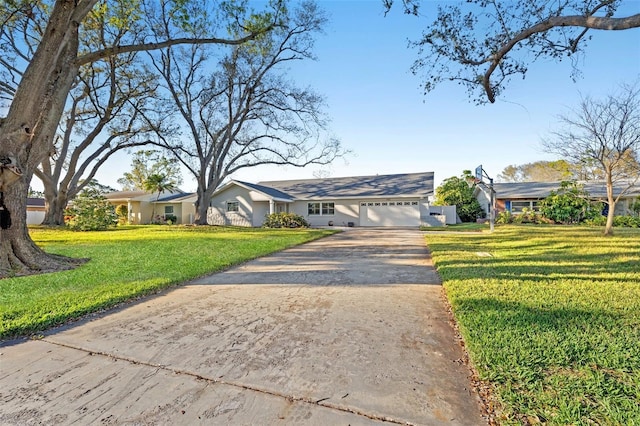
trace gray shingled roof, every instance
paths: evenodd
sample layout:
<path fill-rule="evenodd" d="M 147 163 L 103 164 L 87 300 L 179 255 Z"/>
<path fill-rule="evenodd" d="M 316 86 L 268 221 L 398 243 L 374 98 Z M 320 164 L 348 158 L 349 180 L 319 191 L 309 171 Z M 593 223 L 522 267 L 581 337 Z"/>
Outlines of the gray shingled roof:
<path fill-rule="evenodd" d="M 259 186 L 272 188 L 283 192 L 297 199 L 342 198 L 413 196 L 423 197 L 433 195 L 434 187 L 434 173 L 430 172 L 419 173 L 349 177 L 301 180 L 267 181 L 259 182 Z"/>
<path fill-rule="evenodd" d="M 271 187 L 265 186 L 263 185 L 250 183 L 236 180 L 235 182 L 237 182 L 250 188 L 263 193 L 274 198 L 278 198 L 282 199 L 291 200 L 293 201 L 292 197 L 288 194 Z"/>
<path fill-rule="evenodd" d="M 557 190 L 560 186 L 560 182 L 511 182 L 507 183 L 495 183 L 494 187 L 497 199 L 537 199 L 547 197 L 551 191 Z M 581 182 L 589 195 L 595 198 L 606 198 L 606 187 L 604 181 L 588 181 L 586 182 Z M 627 191 L 628 196 L 640 196 L 640 182 Z M 614 195 L 619 194 L 627 185 L 614 185 Z"/>
<path fill-rule="evenodd" d="M 166 195 L 162 195 L 156 200 L 153 201 L 155 202 L 161 203 L 163 202 L 167 202 L 175 200 L 191 195 L 193 195 L 193 193 L 179 192 L 180 193 L 175 193 Z"/>

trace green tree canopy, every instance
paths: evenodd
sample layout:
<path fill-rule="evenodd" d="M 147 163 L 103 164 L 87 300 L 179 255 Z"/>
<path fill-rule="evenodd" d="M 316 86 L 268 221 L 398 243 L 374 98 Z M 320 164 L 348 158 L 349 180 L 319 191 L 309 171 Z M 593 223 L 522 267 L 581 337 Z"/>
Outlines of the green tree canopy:
<path fill-rule="evenodd" d="M 567 180 L 573 178 L 575 173 L 575 167 L 565 159 L 553 161 L 539 161 L 518 165 L 510 165 L 504 168 L 502 172 L 497 176 L 498 180 L 505 182 L 550 182 Z"/>
<path fill-rule="evenodd" d="M 66 209 L 67 225 L 70 229 L 81 231 L 96 231 L 105 230 L 116 225 L 118 220 L 114 207 L 104 196 L 99 189 L 94 186 L 86 186 L 75 198 L 70 206 Z"/>
<path fill-rule="evenodd" d="M 121 185 L 123 190 L 149 190 L 152 192 L 157 192 L 156 187 L 148 188 L 148 184 L 152 176 L 157 175 L 153 180 L 158 181 L 158 176 L 162 176 L 163 184 L 168 184 L 171 188 L 176 188 L 183 184 L 183 180 L 177 159 L 167 157 L 157 150 L 139 150 L 134 155 L 131 164 L 131 171 L 124 173 L 122 178 L 116 181 Z"/>
<path fill-rule="evenodd" d="M 144 190 L 149 192 L 153 192 L 157 193 L 156 198 L 157 202 L 161 193 L 167 191 L 172 191 L 176 189 L 174 182 L 169 175 L 161 173 L 153 173 L 147 177 L 144 183 Z M 154 202 L 152 210 L 151 222 L 154 221 L 156 205 Z"/>
<path fill-rule="evenodd" d="M 474 196 L 474 189 L 475 185 L 468 185 L 472 175 L 469 170 L 465 170 L 460 177 L 451 177 L 445 180 L 440 186 L 436 188 L 434 205 L 455 205 L 457 213 L 460 218 L 463 222 L 470 222 L 474 221 L 479 217 L 485 217 L 485 212 L 478 201 Z"/>

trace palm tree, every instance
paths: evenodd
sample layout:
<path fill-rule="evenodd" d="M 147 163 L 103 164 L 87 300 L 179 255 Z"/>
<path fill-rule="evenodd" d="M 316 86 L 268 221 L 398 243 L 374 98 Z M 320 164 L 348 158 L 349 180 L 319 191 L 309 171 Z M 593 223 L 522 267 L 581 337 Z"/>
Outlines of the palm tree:
<path fill-rule="evenodd" d="M 157 202 L 161 193 L 165 191 L 171 191 L 176 189 L 176 185 L 175 181 L 165 174 L 152 174 L 147 177 L 144 183 L 144 190 L 152 193 L 157 192 L 156 201 Z M 155 215 L 155 211 L 156 203 L 153 203 L 151 222 L 152 222 Z"/>

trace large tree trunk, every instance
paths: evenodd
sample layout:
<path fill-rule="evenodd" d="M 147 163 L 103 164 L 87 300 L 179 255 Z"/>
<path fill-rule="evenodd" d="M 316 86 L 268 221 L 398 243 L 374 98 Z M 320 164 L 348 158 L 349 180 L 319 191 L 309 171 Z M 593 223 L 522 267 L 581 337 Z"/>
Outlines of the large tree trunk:
<path fill-rule="evenodd" d="M 13 98 L 6 118 L 0 121 L 0 159 L 10 159 L 12 165 L 20 169 L 22 176 L 13 184 L 0 184 L 6 205 L 11 216 L 11 226 L 0 231 L 0 278 L 21 274 L 67 269 L 77 262 L 45 253 L 35 245 L 29 236 L 26 221 L 26 204 L 29 183 L 35 169 L 52 149 L 55 132 L 63 112 L 65 102 L 78 70 L 77 60 L 79 24 L 93 6 L 95 0 L 79 3 L 73 0 L 58 0 L 55 4 L 41 42 L 24 74 Z"/>
<path fill-rule="evenodd" d="M 45 187 L 44 195 L 45 193 L 45 215 L 41 225 L 50 226 L 60 226 L 64 225 L 64 212 L 67 206 L 68 200 L 65 193 L 56 191 L 47 191 Z"/>
<path fill-rule="evenodd" d="M 20 181 L 4 192 L 5 204 L 10 213 L 11 225 L 8 229 L 0 229 L 0 278 L 11 276 L 38 273 L 51 272 L 71 268 L 85 261 L 44 253 L 30 238 L 26 224 L 26 202 L 28 193 L 30 178 L 23 175 Z"/>
<path fill-rule="evenodd" d="M 195 205 L 196 212 L 195 213 L 194 224 L 199 225 L 207 225 L 207 215 L 209 204 L 208 200 L 206 195 L 208 191 L 203 191 L 200 187 L 197 190 L 197 199 Z"/>
<path fill-rule="evenodd" d="M 194 224 L 201 225 L 207 225 L 207 215 L 210 202 L 213 193 L 219 185 L 221 179 L 216 179 L 213 183 L 206 186 L 203 182 L 199 182 L 197 190 L 196 189 L 197 199 L 195 204 L 196 214 L 195 212 Z"/>

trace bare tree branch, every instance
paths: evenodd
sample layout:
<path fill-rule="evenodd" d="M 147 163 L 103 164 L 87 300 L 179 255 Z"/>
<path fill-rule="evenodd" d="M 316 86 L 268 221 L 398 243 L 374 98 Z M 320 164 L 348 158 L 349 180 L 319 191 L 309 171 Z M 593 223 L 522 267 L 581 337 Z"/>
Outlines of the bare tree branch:
<path fill-rule="evenodd" d="M 605 232 L 608 236 L 613 233 L 613 217 L 616 204 L 640 179 L 640 89 L 633 86 L 622 86 L 620 93 L 613 94 L 601 100 L 584 97 L 577 109 L 572 110 L 570 114 L 559 117 L 562 129 L 552 133 L 552 138 L 543 141 L 543 146 L 550 152 L 555 153 L 576 164 L 583 162 L 595 164 L 603 174 L 607 190 L 607 201 L 609 205 L 609 211 Z M 618 188 L 617 195 L 614 195 L 614 187 Z"/>
<path fill-rule="evenodd" d="M 339 142 L 333 140 L 320 142 L 321 135 L 326 129 L 327 121 L 322 111 L 323 99 L 308 89 L 299 89 L 282 76 L 288 62 L 312 58 L 313 35 L 324 23 L 324 18 L 315 5 L 308 3 L 294 11 L 287 27 L 278 28 L 265 36 L 240 46 L 232 46 L 228 54 L 221 58 L 215 71 L 210 74 L 207 69 L 211 64 L 204 61 L 203 46 L 192 49 L 171 47 L 153 56 L 152 61 L 156 69 L 163 77 L 171 104 L 162 108 L 176 111 L 187 134 L 175 141 L 159 138 L 189 169 L 198 183 L 196 223 L 206 223 L 206 211 L 211 195 L 225 177 L 241 169 L 266 164 L 292 165 L 302 167 L 312 163 L 326 164 L 342 153 Z"/>

